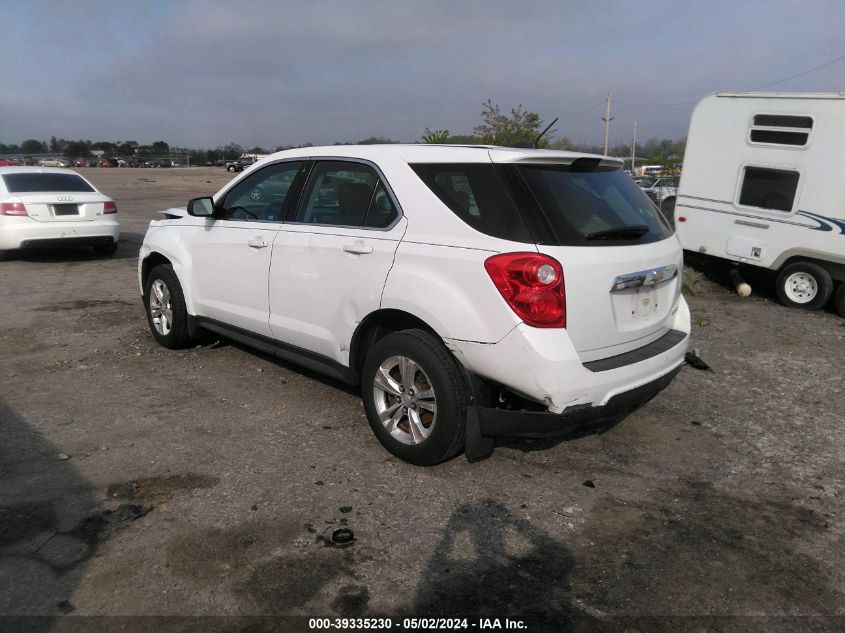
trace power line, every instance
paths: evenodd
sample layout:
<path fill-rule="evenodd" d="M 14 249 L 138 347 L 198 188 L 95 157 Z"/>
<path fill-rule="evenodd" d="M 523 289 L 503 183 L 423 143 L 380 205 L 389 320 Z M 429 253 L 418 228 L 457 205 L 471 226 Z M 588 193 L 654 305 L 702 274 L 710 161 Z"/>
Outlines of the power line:
<path fill-rule="evenodd" d="M 753 88 L 750 90 L 755 91 L 764 88 L 782 83 L 803 76 L 839 62 L 845 60 L 845 55 L 842 56 L 810 69 L 789 77 Z"/>
<path fill-rule="evenodd" d="M 782 83 L 786 82 L 799 77 L 803 76 L 845 60 L 845 55 L 841 56 L 817 66 L 788 77 L 769 83 L 765 84 L 749 89 L 748 91 L 755 91 Z M 614 101 L 618 104 L 639 107 L 667 107 L 678 106 L 695 105 L 698 101 L 679 102 L 671 103 L 658 103 L 650 104 L 626 102 L 618 100 Z"/>
<path fill-rule="evenodd" d="M 600 101 L 602 102 L 597 103 L 582 111 L 572 114 L 560 117 L 559 116 L 559 120 L 562 121 L 577 117 L 592 111 L 601 106 L 605 104 L 605 101 Z"/>
<path fill-rule="evenodd" d="M 665 107 L 672 106 L 693 105 L 699 102 L 697 101 L 682 102 L 672 103 L 645 104 L 641 103 L 634 103 L 617 100 L 615 102 L 618 104 L 641 107 Z"/>

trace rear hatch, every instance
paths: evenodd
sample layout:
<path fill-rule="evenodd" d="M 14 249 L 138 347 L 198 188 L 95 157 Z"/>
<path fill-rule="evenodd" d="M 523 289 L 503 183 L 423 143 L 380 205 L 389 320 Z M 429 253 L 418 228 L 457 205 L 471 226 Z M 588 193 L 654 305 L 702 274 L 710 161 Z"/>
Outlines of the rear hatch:
<path fill-rule="evenodd" d="M 96 191 L 85 179 L 72 172 L 44 171 L 42 172 L 27 172 L 2 175 L 5 187 L 8 192 L 25 205 L 28 216 L 37 221 L 46 222 L 74 222 L 95 220 L 103 215 L 105 202 L 109 199 Z"/>
<path fill-rule="evenodd" d="M 580 158 L 560 164 L 521 162 L 508 165 L 505 171 L 536 238 L 538 251 L 558 259 L 563 269 L 566 297 L 566 331 L 584 362 L 619 354 L 647 344 L 669 331 L 681 286 L 682 250 L 671 229 L 642 190 L 614 162 L 592 158 Z"/>

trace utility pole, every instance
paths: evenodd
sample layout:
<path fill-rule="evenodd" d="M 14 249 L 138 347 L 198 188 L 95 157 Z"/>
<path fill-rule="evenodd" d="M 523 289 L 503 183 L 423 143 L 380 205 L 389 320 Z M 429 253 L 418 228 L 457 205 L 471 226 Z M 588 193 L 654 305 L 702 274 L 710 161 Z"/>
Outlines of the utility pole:
<path fill-rule="evenodd" d="M 635 153 L 636 149 L 637 129 L 637 123 L 635 120 L 634 124 L 633 139 L 631 150 L 631 171 L 632 175 L 635 175 Z"/>
<path fill-rule="evenodd" d="M 610 116 L 611 106 L 611 93 L 609 90 L 607 98 L 606 111 L 606 116 L 601 118 L 605 123 L 604 146 L 604 155 L 607 155 L 608 151 L 608 147 L 609 125 L 611 120 L 614 118 Z"/>

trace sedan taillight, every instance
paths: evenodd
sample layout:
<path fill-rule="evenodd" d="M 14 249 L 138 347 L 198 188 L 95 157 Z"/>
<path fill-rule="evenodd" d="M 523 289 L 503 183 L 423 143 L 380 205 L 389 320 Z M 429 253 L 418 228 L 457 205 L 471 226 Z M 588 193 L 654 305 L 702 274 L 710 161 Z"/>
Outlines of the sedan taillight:
<path fill-rule="evenodd" d="M 541 328 L 562 328 L 566 326 L 566 308 L 565 291 L 562 266 L 558 261 L 549 256 L 536 253 L 507 253 L 490 257 L 485 262 L 485 268 L 497 289 L 514 312 L 528 325 Z"/>
<path fill-rule="evenodd" d="M 103 213 L 108 214 L 117 213 L 117 207 L 114 201 L 106 201 L 104 204 Z"/>
<path fill-rule="evenodd" d="M 5 202 L 7 203 L 0 203 L 0 215 L 11 216 L 28 216 L 27 210 L 24 204 L 19 202 L 11 203 Z"/>

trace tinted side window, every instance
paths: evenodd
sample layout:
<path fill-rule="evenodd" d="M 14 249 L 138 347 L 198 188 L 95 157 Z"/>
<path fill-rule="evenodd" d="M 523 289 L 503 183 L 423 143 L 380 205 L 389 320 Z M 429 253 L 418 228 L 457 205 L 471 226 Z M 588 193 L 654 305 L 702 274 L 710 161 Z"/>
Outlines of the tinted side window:
<path fill-rule="evenodd" d="M 379 176 L 371 166 L 360 163 L 337 161 L 321 161 L 316 163 L 311 173 L 303 200 L 294 221 L 301 223 L 379 228 L 387 227 L 394 221 L 398 214 L 395 206 L 380 180 Z"/>
<path fill-rule="evenodd" d="M 471 227 L 490 236 L 518 242 L 533 243 L 532 239 L 522 217 L 513 200 L 508 189 L 493 164 L 415 164 L 410 167 L 450 210 Z"/>
<path fill-rule="evenodd" d="M 756 167 L 745 167 L 739 203 L 745 205 L 787 212 L 791 211 L 796 194 L 799 177 L 799 173 L 794 171 L 772 169 Z"/>
<path fill-rule="evenodd" d="M 9 193 L 44 192 L 92 192 L 96 191 L 82 178 L 75 174 L 53 173 L 20 173 L 18 174 L 6 174 L 2 176 L 5 185 Z"/>
<path fill-rule="evenodd" d="M 220 219 L 247 221 L 282 221 L 291 202 L 288 194 L 304 163 L 303 161 L 277 163 L 266 167 L 252 174 L 240 182 L 228 192 L 218 209 Z"/>

